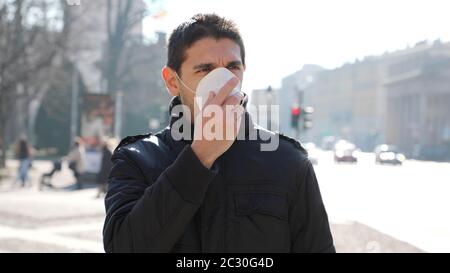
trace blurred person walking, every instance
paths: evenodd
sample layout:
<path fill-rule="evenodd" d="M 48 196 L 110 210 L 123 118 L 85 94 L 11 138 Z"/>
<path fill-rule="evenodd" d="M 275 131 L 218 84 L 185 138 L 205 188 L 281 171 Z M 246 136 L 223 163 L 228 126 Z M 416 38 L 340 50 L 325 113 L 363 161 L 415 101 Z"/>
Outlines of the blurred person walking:
<path fill-rule="evenodd" d="M 100 194 L 105 194 L 107 189 L 107 182 L 110 170 L 111 170 L 112 165 L 111 161 L 112 153 L 108 146 L 108 143 L 105 141 L 103 141 L 102 146 L 102 159 L 101 164 L 100 171 L 97 177 L 97 184 L 98 192 L 96 197 L 98 198 L 102 195 Z"/>
<path fill-rule="evenodd" d="M 18 176 L 17 174 L 18 179 L 20 179 L 22 188 L 23 187 L 25 187 L 28 180 L 28 172 L 31 166 L 31 160 L 32 148 L 28 143 L 25 137 L 21 136 L 17 144 L 16 145 L 16 157 L 19 161 Z"/>
<path fill-rule="evenodd" d="M 67 156 L 63 157 L 64 158 L 62 159 L 67 161 L 69 165 L 69 169 L 71 169 L 76 180 L 76 188 L 78 189 L 82 189 L 82 186 L 81 175 L 84 171 L 85 151 L 84 147 L 82 143 L 81 139 L 77 138 L 74 142 L 73 146 L 71 150 Z"/>

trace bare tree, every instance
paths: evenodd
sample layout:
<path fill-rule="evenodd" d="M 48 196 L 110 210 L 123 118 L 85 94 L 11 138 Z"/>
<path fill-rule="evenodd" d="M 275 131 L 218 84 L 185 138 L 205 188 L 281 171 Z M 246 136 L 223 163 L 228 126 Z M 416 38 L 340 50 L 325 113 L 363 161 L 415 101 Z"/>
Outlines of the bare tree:
<path fill-rule="evenodd" d="M 6 139 L 6 125 L 16 107 L 19 100 L 25 100 L 26 104 L 41 93 L 45 88 L 46 81 L 41 80 L 52 67 L 59 54 L 64 51 L 68 31 L 62 30 L 63 22 L 63 10 L 65 6 L 65 1 L 59 0 L 0 0 L 0 120 L 0 142 L 2 153 L 0 160 L 0 167 L 4 167 L 7 144 Z"/>
<path fill-rule="evenodd" d="M 107 20 L 107 40 L 105 52 L 105 60 L 102 67 L 103 72 L 103 76 L 106 82 L 106 87 L 109 92 L 114 92 L 120 89 L 127 70 L 128 70 L 131 64 L 128 62 L 123 65 L 123 61 L 129 59 L 125 58 L 126 46 L 128 42 L 132 41 L 133 29 L 145 17 L 146 13 L 144 6 L 140 6 L 141 1 L 129 0 L 107 0 L 106 18 Z"/>

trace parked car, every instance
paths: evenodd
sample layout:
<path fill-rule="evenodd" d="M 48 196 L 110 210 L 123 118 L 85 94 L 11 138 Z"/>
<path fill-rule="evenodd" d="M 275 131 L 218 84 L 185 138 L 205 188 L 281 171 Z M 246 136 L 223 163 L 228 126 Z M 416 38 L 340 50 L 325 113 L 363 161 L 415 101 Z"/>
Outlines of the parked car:
<path fill-rule="evenodd" d="M 348 162 L 355 163 L 359 160 L 357 158 L 358 152 L 359 152 L 354 144 L 345 140 L 340 140 L 335 144 L 334 149 L 334 158 L 335 162 L 339 163 L 340 162 Z"/>
<path fill-rule="evenodd" d="M 379 164 L 387 164 L 400 165 L 404 162 L 406 158 L 405 157 L 402 153 L 399 153 L 397 147 L 396 147 L 392 145 L 383 144 L 378 146 L 377 146 L 374 151 L 375 155 L 375 162 Z"/>

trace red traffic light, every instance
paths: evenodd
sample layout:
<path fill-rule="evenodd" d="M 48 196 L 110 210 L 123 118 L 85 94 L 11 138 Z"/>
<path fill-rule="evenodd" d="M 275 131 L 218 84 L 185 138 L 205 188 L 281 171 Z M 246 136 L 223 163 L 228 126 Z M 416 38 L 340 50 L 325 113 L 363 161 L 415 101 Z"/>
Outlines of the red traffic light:
<path fill-rule="evenodd" d="M 301 108 L 299 107 L 292 107 L 291 112 L 292 115 L 295 116 L 300 116 L 301 112 Z"/>

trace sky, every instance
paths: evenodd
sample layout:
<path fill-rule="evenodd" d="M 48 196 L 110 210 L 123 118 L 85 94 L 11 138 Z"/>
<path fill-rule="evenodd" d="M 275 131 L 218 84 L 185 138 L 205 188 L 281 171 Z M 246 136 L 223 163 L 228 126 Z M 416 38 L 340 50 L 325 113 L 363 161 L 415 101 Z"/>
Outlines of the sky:
<path fill-rule="evenodd" d="M 415 45 L 418 41 L 440 39 L 444 42 L 450 41 L 450 1 L 446 0 L 294 0 L 279 0 L 275 1 L 253 0 L 166 0 L 148 5 L 151 14 L 167 14 L 161 18 L 147 17 L 144 22 L 144 35 L 152 38 L 154 31 L 163 31 L 169 33 L 177 26 L 197 13 L 216 13 L 234 21 L 239 28 L 245 44 L 247 69 L 244 76 L 243 90 L 251 90 L 271 86 L 276 88 L 280 87 L 283 78 L 301 69 L 304 64 L 315 64 L 331 69 L 370 55 L 379 55 Z"/>

